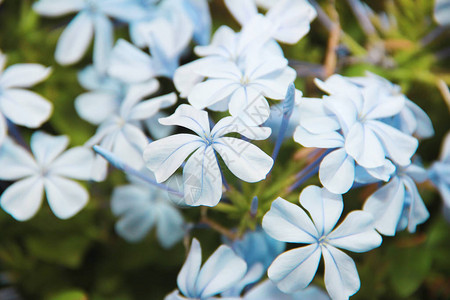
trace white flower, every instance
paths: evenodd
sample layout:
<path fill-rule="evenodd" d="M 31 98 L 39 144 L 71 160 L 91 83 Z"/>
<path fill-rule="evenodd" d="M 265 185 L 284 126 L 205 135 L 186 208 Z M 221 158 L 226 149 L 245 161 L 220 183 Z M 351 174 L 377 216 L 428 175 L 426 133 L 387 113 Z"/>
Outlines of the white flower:
<path fill-rule="evenodd" d="M 268 277 L 276 284 L 278 288 L 287 293 L 291 293 L 301 290 L 308 286 L 314 277 L 322 255 L 325 266 L 325 286 L 332 299 L 347 299 L 359 290 L 360 282 L 355 263 L 350 257 L 338 248 L 342 248 L 354 252 L 366 252 L 379 246 L 382 241 L 381 237 L 375 230 L 371 214 L 363 211 L 354 211 L 348 214 L 342 223 L 333 230 L 343 210 L 342 196 L 331 193 L 324 188 L 320 188 L 316 186 L 307 186 L 300 195 L 300 203 L 309 213 L 311 217 L 300 207 L 281 198 L 274 200 L 270 209 L 263 218 L 262 227 L 269 235 L 278 240 L 293 243 L 304 243 L 309 245 L 287 251 L 277 257 L 268 270 Z"/>
<path fill-rule="evenodd" d="M 30 146 L 34 156 L 8 138 L 0 151 L 0 179 L 5 180 L 18 180 L 4 191 L 0 200 L 2 208 L 16 219 L 22 221 L 30 219 L 38 210 L 42 202 L 44 189 L 51 209 L 58 218 L 67 219 L 79 212 L 87 203 L 89 196 L 85 188 L 78 183 L 67 178 L 83 180 L 89 180 L 93 159 L 93 152 L 83 147 L 76 147 L 63 152 L 68 144 L 68 138 L 64 136 L 51 136 L 39 131 L 32 134 Z"/>
<path fill-rule="evenodd" d="M 88 146 L 99 145 L 106 150 L 111 151 L 126 163 L 132 167 L 138 169 L 143 167 L 142 153 L 144 148 L 148 143 L 148 139 L 144 133 L 140 122 L 148 119 L 156 115 L 160 109 L 174 104 L 177 99 L 175 93 L 165 95 L 141 101 L 146 96 L 155 92 L 159 87 L 158 81 L 154 79 L 148 82 L 130 86 L 128 90 L 125 98 L 116 112 L 106 118 L 100 125 L 95 135 L 85 143 Z M 99 181 L 105 180 L 107 167 L 107 161 L 98 155 L 94 164 L 92 179 Z M 89 106 L 80 109 L 85 109 L 89 110 L 93 106 Z"/>
<path fill-rule="evenodd" d="M 16 124 L 31 128 L 36 128 L 40 126 L 50 117 L 53 108 L 51 103 L 36 93 L 23 89 L 28 88 L 44 80 L 49 76 L 51 69 L 38 64 L 16 64 L 3 71 L 6 64 L 6 56 L 0 52 L 0 145 L 2 144 L 7 132 L 6 118 Z"/>
<path fill-rule="evenodd" d="M 309 32 L 310 24 L 317 14 L 313 6 L 306 0 L 280 0 L 271 6 L 265 16 L 270 23 L 270 29 L 272 37 L 281 42 L 289 44 L 295 44 L 305 35 Z M 244 25 L 258 15 L 257 7 L 254 0 L 225 0 L 225 3 L 232 14 L 241 25 Z"/>
<path fill-rule="evenodd" d="M 157 181 L 162 182 L 168 179 L 192 152 L 183 169 L 184 197 L 186 204 L 193 206 L 203 205 L 214 206 L 219 202 L 222 194 L 222 183 L 221 174 L 217 159 L 216 152 L 220 155 L 231 172 L 242 180 L 249 182 L 256 182 L 264 179 L 273 165 L 273 160 L 259 148 L 246 141 L 231 137 L 225 137 L 225 135 L 234 132 L 240 133 L 250 139 L 266 139 L 270 134 L 270 129 L 262 127 L 248 127 L 236 122 L 235 118 L 229 117 L 221 119 L 211 131 L 207 112 L 195 109 L 190 105 L 181 104 L 172 116 L 160 119 L 160 124 L 181 126 L 191 130 L 198 134 L 177 134 L 152 142 L 145 148 L 144 157 L 147 166 L 155 175 Z"/>

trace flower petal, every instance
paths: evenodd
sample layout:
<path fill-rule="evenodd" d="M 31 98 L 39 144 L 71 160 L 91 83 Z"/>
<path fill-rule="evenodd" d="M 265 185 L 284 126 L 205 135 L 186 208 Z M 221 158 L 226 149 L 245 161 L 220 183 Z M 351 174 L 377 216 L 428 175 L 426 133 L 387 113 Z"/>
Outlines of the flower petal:
<path fill-rule="evenodd" d="M 79 11 L 85 6 L 85 0 L 57 0 L 59 1 L 51 0 L 40 0 L 32 4 L 33 10 L 39 14 L 44 16 L 53 17 L 59 16 Z"/>
<path fill-rule="evenodd" d="M 92 18 L 89 12 L 81 11 L 69 24 L 60 37 L 57 44 L 55 54 L 55 58 L 58 63 L 62 65 L 69 65 L 78 62 L 82 58 L 90 44 L 94 33 L 94 26 Z"/>
<path fill-rule="evenodd" d="M 347 299 L 358 291 L 360 287 L 360 282 L 358 273 L 354 261 L 345 253 L 331 246 L 328 246 L 323 248 L 322 254 L 325 262 L 325 284 L 327 291 L 332 299 Z"/>
<path fill-rule="evenodd" d="M 0 202 L 3 209 L 17 220 L 22 221 L 26 221 L 35 215 L 42 203 L 43 193 L 44 188 L 42 179 L 37 176 L 31 176 L 14 183 L 5 190 L 1 195 Z"/>
<path fill-rule="evenodd" d="M 159 110 L 170 106 L 176 103 L 177 97 L 175 93 L 168 94 L 146 100 L 139 103 L 131 109 L 129 116 L 130 119 L 135 120 L 143 120 L 151 117 L 155 115 Z"/>
<path fill-rule="evenodd" d="M 295 141 L 305 147 L 330 148 L 340 148 L 344 146 L 344 137 L 339 133 L 335 131 L 325 132 L 317 134 L 313 133 L 301 126 L 297 126 L 294 132 L 294 136 L 293 137 Z"/>
<path fill-rule="evenodd" d="M 176 125 L 184 127 L 189 129 L 195 132 L 201 137 L 208 136 L 210 133 L 210 129 L 208 115 L 207 111 L 199 110 L 189 105 L 181 104 L 171 116 L 164 118 L 160 119 L 159 122 L 164 125 Z"/>
<path fill-rule="evenodd" d="M 113 35 L 114 28 L 112 23 L 107 16 L 101 14 L 97 14 L 93 20 L 94 24 L 95 35 L 93 52 L 93 63 L 96 69 L 101 73 L 105 74 L 109 64 L 109 59 L 113 46 L 114 33 Z"/>
<path fill-rule="evenodd" d="M 49 176 L 44 179 L 44 184 L 48 202 L 55 216 L 61 219 L 67 219 L 78 213 L 88 202 L 89 195 L 85 188 L 75 181 L 56 176 Z"/>
<path fill-rule="evenodd" d="M 202 205 L 207 206 L 215 206 L 220 201 L 222 193 L 222 180 L 219 166 L 213 148 L 209 146 L 203 146 L 196 150 L 188 160 L 183 170 L 184 194 L 184 199 L 187 205 L 196 206 Z"/>
<path fill-rule="evenodd" d="M 200 243 L 197 239 L 193 238 L 189 252 L 186 260 L 183 266 L 178 275 L 177 280 L 178 287 L 182 294 L 188 297 L 194 297 L 198 296 L 194 293 L 196 292 L 195 287 L 199 272 L 201 264 L 202 256 Z"/>
<path fill-rule="evenodd" d="M 381 245 L 382 239 L 380 235 L 375 231 L 373 218 L 370 213 L 363 211 L 351 211 L 341 224 L 331 232 L 328 236 L 329 243 L 334 246 L 355 252 L 365 252 L 373 249 Z"/>
<path fill-rule="evenodd" d="M 173 206 L 169 204 L 169 199 L 162 199 L 161 198 L 161 203 L 159 203 L 154 207 L 156 211 L 157 217 L 157 236 L 160 243 L 165 249 L 172 247 L 176 243 L 182 239 L 185 233 L 184 226 L 184 221 L 182 216 L 180 212 Z M 166 200 L 167 203 L 162 202 L 162 201 Z"/>
<path fill-rule="evenodd" d="M 309 213 L 317 229 L 320 236 L 326 235 L 333 229 L 342 213 L 343 207 L 343 201 L 341 195 L 330 193 L 327 189 L 311 185 L 303 189 L 299 198 L 300 203 Z"/>
<path fill-rule="evenodd" d="M 85 147 L 76 147 L 68 150 L 63 153 L 53 161 L 49 167 L 49 171 L 53 174 L 65 177 L 74 178 L 72 179 L 90 180 L 91 170 L 94 160 L 94 156 L 93 151 Z"/>
<path fill-rule="evenodd" d="M 4 88 L 9 88 L 14 87 L 25 88 L 30 87 L 46 79 L 50 75 L 51 71 L 51 67 L 45 67 L 39 64 L 16 64 L 6 69 L 0 77 L 0 85 Z"/>
<path fill-rule="evenodd" d="M 4 142 L 0 147 L 0 179 L 5 180 L 16 180 L 25 177 L 30 176 L 39 172 L 39 168 L 36 162 L 29 152 L 22 147 L 18 145 L 10 138 L 6 138 Z"/>
<path fill-rule="evenodd" d="M 325 109 L 324 102 L 322 99 L 310 98 L 301 98 L 299 106 L 300 121 L 300 125 L 310 132 L 315 134 L 331 132 L 340 129 L 339 123 L 334 115 Z"/>
<path fill-rule="evenodd" d="M 305 212 L 305 211 L 298 206 L 279 197 L 272 202 L 271 209 L 264 215 L 262 222 L 263 229 L 273 238 L 281 241 L 295 243 L 315 243 L 319 236 L 316 228 L 311 220 Z"/>
<path fill-rule="evenodd" d="M 303 289 L 309 285 L 317 271 L 321 255 L 321 248 L 316 244 L 312 244 L 307 246 L 298 248 L 284 252 L 276 258 L 268 270 L 268 276 L 271 281 L 275 283 L 280 290 L 286 293 L 292 293 Z"/>
<path fill-rule="evenodd" d="M 254 1 L 232 0 L 225 0 L 225 4 L 230 12 L 237 21 L 242 25 L 246 23 L 258 14 L 257 8 L 254 2 Z"/>
<path fill-rule="evenodd" d="M 164 181 L 175 172 L 175 171 L 192 152 L 203 145 L 204 145 L 203 141 L 197 136 L 189 134 L 176 134 L 150 143 L 144 150 L 144 160 L 148 168 L 155 173 L 155 177 L 158 182 Z"/>
<path fill-rule="evenodd" d="M 36 131 L 32 136 L 30 142 L 31 149 L 39 165 L 44 166 L 48 166 L 58 156 L 67 148 L 69 141 L 68 137 L 64 135 L 58 136 L 53 136 L 48 134 L 41 131 Z"/>
<path fill-rule="evenodd" d="M 271 169 L 273 165 L 273 159 L 256 146 L 244 140 L 230 137 L 222 137 L 214 141 L 213 147 L 220 155 L 232 173 L 239 178 L 247 182 L 257 182 L 263 180 Z"/>
<path fill-rule="evenodd" d="M 218 138 L 227 134 L 235 132 L 240 134 L 252 140 L 263 140 L 268 138 L 271 134 L 271 130 L 269 127 L 251 126 L 242 123 L 239 119 L 230 116 L 221 119 L 214 127 L 211 132 L 212 138 Z"/>
<path fill-rule="evenodd" d="M 48 100 L 37 94 L 28 90 L 16 89 L 8 89 L 2 92 L 0 106 L 3 114 L 14 123 L 31 128 L 36 128 L 41 126 L 44 122 L 48 120 L 52 112 L 53 108 L 52 104 Z"/>
<path fill-rule="evenodd" d="M 118 102 L 114 93 L 103 91 L 95 91 L 81 94 L 75 100 L 75 108 L 79 116 L 83 119 L 93 124 L 98 125 L 107 119 L 111 115 L 118 110 Z"/>
<path fill-rule="evenodd" d="M 239 84 L 235 81 L 228 79 L 209 79 L 204 82 L 199 83 L 194 86 L 190 92 L 188 96 L 188 100 L 190 104 L 199 109 L 203 109 L 204 108 L 212 105 L 230 96 L 235 90 L 239 88 Z"/>
<path fill-rule="evenodd" d="M 199 293 L 197 296 L 202 299 L 207 299 L 212 296 L 216 295 L 230 288 L 243 278 L 247 270 L 247 266 L 244 260 L 235 254 L 233 250 L 229 246 L 221 245 L 208 259 L 204 264 L 200 270 L 196 284 L 196 289 Z"/>
<path fill-rule="evenodd" d="M 325 156 L 320 165 L 319 170 L 319 178 L 321 183 L 330 191 L 337 194 L 342 194 L 347 192 L 352 186 L 354 181 L 355 173 L 355 162 L 352 157 L 349 156 L 343 148 L 335 150 Z"/>

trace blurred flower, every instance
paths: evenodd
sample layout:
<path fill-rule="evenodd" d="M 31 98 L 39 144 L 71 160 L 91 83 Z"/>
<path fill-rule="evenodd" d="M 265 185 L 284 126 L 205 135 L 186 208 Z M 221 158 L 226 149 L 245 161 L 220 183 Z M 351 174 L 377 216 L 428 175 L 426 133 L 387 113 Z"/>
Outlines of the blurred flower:
<path fill-rule="evenodd" d="M 116 187 L 113 192 L 111 202 L 111 208 L 114 214 L 120 218 L 115 227 L 118 234 L 128 241 L 135 242 L 142 240 L 154 226 L 158 240 L 164 248 L 170 248 L 177 242 L 181 240 L 185 233 L 183 217 L 170 200 L 168 193 L 159 188 L 133 178 L 129 179 L 133 182 L 128 185 Z"/>
<path fill-rule="evenodd" d="M 437 23 L 442 26 L 446 26 L 450 25 L 450 1 L 448 0 L 435 0 L 434 13 L 434 17 Z"/>
<path fill-rule="evenodd" d="M 269 280 L 265 280 L 253 287 L 247 292 L 244 295 L 242 299 L 245 300 L 303 300 L 326 300 L 330 299 L 327 294 L 327 293 L 315 286 L 309 286 L 302 290 L 291 294 L 287 294 L 279 290 L 273 282 Z"/>
<path fill-rule="evenodd" d="M 51 69 L 38 64 L 16 64 L 9 67 L 4 70 L 6 63 L 6 56 L 0 52 L 0 147 L 4 140 L 7 133 L 7 126 L 6 119 L 10 120 L 12 123 L 31 128 L 36 128 L 41 126 L 51 115 L 53 108 L 52 104 L 48 100 L 33 92 L 24 89 L 32 86 L 44 80 L 50 75 Z"/>
<path fill-rule="evenodd" d="M 246 272 L 247 268 L 245 261 L 236 255 L 231 248 L 225 245 L 221 245 L 208 259 L 200 269 L 202 259 L 200 243 L 194 237 L 189 254 L 177 278 L 178 287 L 179 291 L 177 290 L 165 297 L 165 300 L 179 300 L 188 299 L 209 300 L 216 299 L 214 296 L 228 289 L 238 282 L 243 277 Z M 230 300 L 240 298 L 226 298 Z"/>
<path fill-rule="evenodd" d="M 190 154 L 194 152 L 187 161 L 183 169 L 184 193 L 184 200 L 187 205 L 196 206 L 201 205 L 214 206 L 221 200 L 222 190 L 221 172 L 216 155 L 216 151 L 220 155 L 231 172 L 242 180 L 249 182 L 257 182 L 264 179 L 272 166 L 273 160 L 256 146 L 244 140 L 223 136 L 230 133 L 237 132 L 250 139 L 262 140 L 267 138 L 270 133 L 270 129 L 262 127 L 249 127 L 237 122 L 233 117 L 222 118 L 211 131 L 207 112 L 196 109 L 190 105 L 182 104 L 177 109 L 173 115 L 159 120 L 162 125 L 178 125 L 194 131 L 197 135 L 183 133 L 174 135 L 152 142 L 145 148 L 144 157 L 147 166 L 155 175 L 157 181 L 162 182 L 168 179 Z"/>
<path fill-rule="evenodd" d="M 28 152 L 10 139 L 6 139 L 4 144 L 0 151 L 0 179 L 5 180 L 18 180 L 3 192 L 0 200 L 2 208 L 16 219 L 20 221 L 25 221 L 35 215 L 41 205 L 44 189 L 51 209 L 56 216 L 61 219 L 67 219 L 79 212 L 87 203 L 89 196 L 85 188 L 78 183 L 67 178 L 83 180 L 89 180 L 93 159 L 93 152 L 84 147 L 76 147 L 63 152 L 69 141 L 66 136 L 54 136 L 38 131 L 32 135 L 30 144 L 34 157 Z"/>
<path fill-rule="evenodd" d="M 300 207 L 281 198 L 276 199 L 272 204 L 271 208 L 264 217 L 262 224 L 263 228 L 269 235 L 278 240 L 293 243 L 305 243 L 310 245 L 287 251 L 277 257 L 269 268 L 268 273 L 269 278 L 276 284 L 279 289 L 286 293 L 292 293 L 307 287 L 313 279 L 318 267 L 321 255 L 325 263 L 325 286 L 332 299 L 346 299 L 358 291 L 360 287 L 360 281 L 355 264 L 349 256 L 335 247 L 341 248 L 355 252 L 366 252 L 379 246 L 382 241 L 381 237 L 375 230 L 372 217 L 369 213 L 362 211 L 354 211 L 349 214 L 340 225 L 333 230 L 343 210 L 342 195 L 333 194 L 325 189 L 314 186 L 308 186 L 300 193 L 300 203 L 308 212 L 311 218 Z"/>

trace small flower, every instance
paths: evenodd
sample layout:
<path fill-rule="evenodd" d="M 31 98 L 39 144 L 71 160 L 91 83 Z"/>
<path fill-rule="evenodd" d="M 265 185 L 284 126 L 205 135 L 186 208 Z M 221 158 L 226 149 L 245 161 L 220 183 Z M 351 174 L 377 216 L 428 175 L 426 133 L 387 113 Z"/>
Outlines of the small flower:
<path fill-rule="evenodd" d="M 314 186 L 307 186 L 300 195 L 300 204 L 310 213 L 311 219 L 303 209 L 281 198 L 276 199 L 272 204 L 271 208 L 264 217 L 262 222 L 263 228 L 269 235 L 278 240 L 293 243 L 304 243 L 309 245 L 287 251 L 277 257 L 269 268 L 268 273 L 269 279 L 273 281 L 282 292 L 292 293 L 303 289 L 309 285 L 315 274 L 322 256 L 325 263 L 325 286 L 332 299 L 347 299 L 359 290 L 360 282 L 355 264 L 349 256 L 336 248 L 341 248 L 355 252 L 366 252 L 379 246 L 382 240 L 380 235 L 374 230 L 372 214 L 362 211 L 352 211 L 340 225 L 333 230 L 343 210 L 342 195 L 333 194 L 325 189 Z"/>
<path fill-rule="evenodd" d="M 44 80 L 49 76 L 51 69 L 38 64 L 16 64 L 9 67 L 4 70 L 6 63 L 6 56 L 0 52 L 0 147 L 7 133 L 7 126 L 6 119 L 16 124 L 31 128 L 36 128 L 40 126 L 50 117 L 53 108 L 51 103 L 39 95 L 23 88 L 28 88 Z"/>
<path fill-rule="evenodd" d="M 169 107 L 175 103 L 177 99 L 175 93 L 164 95 L 141 101 L 144 97 L 157 91 L 159 83 L 154 79 L 148 82 L 129 86 L 125 98 L 120 104 L 117 111 L 107 117 L 99 126 L 95 135 L 86 142 L 87 146 L 99 145 L 106 150 L 111 151 L 126 163 L 132 167 L 138 169 L 143 167 L 142 153 L 145 147 L 148 143 L 148 139 L 144 133 L 142 128 L 141 121 L 147 120 L 157 114 L 161 108 Z M 93 169 L 93 179 L 99 181 L 105 180 L 107 167 L 107 162 L 102 157 L 97 156 Z M 85 107 L 77 107 L 83 111 L 92 108 L 92 104 Z"/>
<path fill-rule="evenodd" d="M 178 276 L 177 281 L 179 291 L 177 290 L 165 297 L 165 300 L 181 300 L 185 299 L 200 300 L 212 300 L 217 298 L 213 297 L 230 288 L 240 280 L 245 275 L 247 268 L 245 261 L 235 254 L 231 248 L 225 245 L 221 245 L 208 259 L 200 269 L 202 259 L 200 243 L 194 238 L 187 258 Z M 240 298 L 226 298 L 230 300 Z"/>
<path fill-rule="evenodd" d="M 211 131 L 207 112 L 196 109 L 189 105 L 181 104 L 173 115 L 159 120 L 162 125 L 178 125 L 194 131 L 197 135 L 184 133 L 171 136 L 150 143 L 144 150 L 144 159 L 148 168 L 154 173 L 157 181 L 162 182 L 168 179 L 192 152 L 183 169 L 184 197 L 186 204 L 193 206 L 203 205 L 214 206 L 219 202 L 222 194 L 222 185 L 221 174 L 217 159 L 216 152 L 220 155 L 231 172 L 242 180 L 249 182 L 257 182 L 263 180 L 273 165 L 273 160 L 259 148 L 248 142 L 240 139 L 224 136 L 232 132 L 237 132 L 251 139 L 266 139 L 270 133 L 270 129 L 261 127 L 249 127 L 236 122 L 235 118 L 229 117 L 221 119 Z"/>
<path fill-rule="evenodd" d="M 171 201 L 167 192 L 134 178 L 129 178 L 133 183 L 123 186 L 116 187 L 113 192 L 111 202 L 111 208 L 114 214 L 120 218 L 115 227 L 118 234 L 128 241 L 133 242 L 137 242 L 143 239 L 153 227 L 156 227 L 156 234 L 159 242 L 165 248 L 170 248 L 184 236 L 185 231 L 183 217 Z"/>
<path fill-rule="evenodd" d="M 76 147 L 63 152 L 69 142 L 66 136 L 54 136 L 38 131 L 31 136 L 31 149 L 34 157 L 24 149 L 16 144 L 12 140 L 7 139 L 0 151 L 0 178 L 4 180 L 18 180 L 4 191 L 0 200 L 2 208 L 16 219 L 20 221 L 25 221 L 35 215 L 42 203 L 44 189 L 51 209 L 56 216 L 61 219 L 67 219 L 79 212 L 87 203 L 89 196 L 85 188 L 78 183 L 67 178 L 83 180 L 89 180 L 93 159 L 93 152 L 83 147 Z"/>

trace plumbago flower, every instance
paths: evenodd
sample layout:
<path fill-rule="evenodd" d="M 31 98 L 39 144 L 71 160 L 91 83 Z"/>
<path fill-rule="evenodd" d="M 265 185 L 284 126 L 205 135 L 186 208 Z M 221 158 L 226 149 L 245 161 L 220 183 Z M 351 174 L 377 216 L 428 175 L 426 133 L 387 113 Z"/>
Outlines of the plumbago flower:
<path fill-rule="evenodd" d="M 0 180 L 18 180 L 6 189 L 1 196 L 0 200 L 2 208 L 16 219 L 20 221 L 25 221 L 35 215 L 41 205 L 44 191 L 51 209 L 56 216 L 61 219 L 67 219 L 79 212 L 87 203 L 89 196 L 85 188 L 78 183 L 69 179 L 89 180 L 93 159 L 93 152 L 83 147 L 77 147 L 64 151 L 69 141 L 66 136 L 54 136 L 38 131 L 32 135 L 30 144 L 33 155 L 15 143 L 10 139 L 6 139 L 4 144 L 0 151 Z"/>
<path fill-rule="evenodd" d="M 247 292 L 246 292 L 242 298 L 244 300 L 303 300 L 309 299 L 312 300 L 329 300 L 327 293 L 315 286 L 310 286 L 300 291 L 296 292 L 292 294 L 288 294 L 281 292 L 271 280 L 265 280 L 253 287 Z"/>
<path fill-rule="evenodd" d="M 385 119 L 397 115 L 404 107 L 406 98 L 402 95 L 389 97 L 380 89 L 378 83 L 362 87 L 353 83 L 348 79 L 339 75 L 333 75 L 324 82 L 316 80 L 316 82 L 321 89 L 331 94 L 330 96 L 324 96 L 323 99 L 303 98 L 300 104 L 300 124 L 294 134 L 294 140 L 306 147 L 318 147 L 332 150 L 322 159 L 319 170 L 319 177 L 322 184 L 333 193 L 346 193 L 350 188 L 360 172 L 368 173 L 377 180 L 389 181 L 390 176 L 395 170 L 395 164 L 401 166 L 408 166 L 411 162 L 411 158 L 418 146 L 418 141 L 413 137 L 384 122 Z"/>
<path fill-rule="evenodd" d="M 243 125 L 231 117 L 226 117 L 220 120 L 211 131 L 207 112 L 196 109 L 189 105 L 183 104 L 178 107 L 173 115 L 159 120 L 162 125 L 178 125 L 194 131 L 197 135 L 191 134 L 177 134 L 150 143 L 144 150 L 144 158 L 146 165 L 155 175 L 157 181 L 162 182 L 168 179 L 190 154 L 194 152 L 187 161 L 183 169 L 184 195 L 184 200 L 187 205 L 196 206 L 201 205 L 214 206 L 220 201 L 222 193 L 222 183 L 220 167 L 216 156 L 216 152 L 220 155 L 231 172 L 239 178 L 247 182 L 257 182 L 263 180 L 270 170 L 273 164 L 273 159 L 254 145 L 244 140 L 224 136 L 235 131 L 250 139 L 259 140 L 266 139 L 270 134 L 270 129 L 262 127 L 251 127 Z"/>
<path fill-rule="evenodd" d="M 175 103 L 177 98 L 175 93 L 164 95 L 141 101 L 144 97 L 157 91 L 159 87 L 158 81 L 154 79 L 145 83 L 133 85 L 129 87 L 125 97 L 116 112 L 108 117 L 101 123 L 94 136 L 89 139 L 86 143 L 87 146 L 99 145 L 103 148 L 115 154 L 127 164 L 136 169 L 141 169 L 144 165 L 142 158 L 142 153 L 145 147 L 148 143 L 148 139 L 142 129 L 141 121 L 146 120 L 156 115 L 160 109 L 171 106 Z M 98 155 L 94 164 L 92 177 L 94 180 L 101 181 L 105 179 L 107 168 L 107 161 Z M 83 109 L 89 110 L 92 106 L 89 106 Z"/>
<path fill-rule="evenodd" d="M 428 171 L 428 176 L 431 181 L 436 187 L 439 191 L 444 202 L 445 208 L 450 211 L 450 131 L 445 137 L 443 143 L 439 161 L 434 162 L 431 166 Z"/>
<path fill-rule="evenodd" d="M 160 189 L 134 177 L 130 177 L 131 184 L 123 186 L 116 187 L 113 192 L 111 202 L 111 208 L 114 214 L 120 218 L 115 227 L 117 233 L 129 242 L 137 242 L 143 239 L 153 227 L 156 227 L 156 234 L 159 242 L 165 248 L 169 248 L 182 239 L 185 233 L 183 217 L 170 199 L 168 193 Z M 153 179 L 153 174 L 147 171 L 148 176 Z"/>
<path fill-rule="evenodd" d="M 289 44 L 295 44 L 305 35 L 309 32 L 310 24 L 317 14 L 316 10 L 305 0 L 281 0 L 271 5 L 264 18 L 270 23 L 270 31 L 272 37 L 281 42 Z M 226 5 L 236 20 L 242 25 L 244 25 L 249 22 L 258 15 L 258 12 L 256 4 L 254 0 L 225 0 Z"/>
<path fill-rule="evenodd" d="M 108 17 L 112 17 L 124 21 L 130 20 L 144 14 L 140 6 L 132 0 L 68 0 L 64 1 L 46 0 L 40 0 L 33 4 L 33 8 L 38 14 L 49 17 L 56 17 L 72 13 L 78 12 L 61 35 L 58 41 L 55 53 L 55 58 L 58 63 L 62 65 L 69 65 L 78 62 L 83 56 L 87 50 L 91 42 L 93 36 L 95 33 L 94 50 L 94 65 L 101 70 L 105 70 L 110 51 L 113 43 L 113 25 L 111 21 Z"/>
<path fill-rule="evenodd" d="M 39 95 L 23 88 L 28 88 L 44 80 L 49 76 L 51 69 L 38 64 L 16 64 L 9 67 L 4 70 L 6 63 L 6 56 L 0 52 L 0 147 L 4 140 L 7 133 L 7 124 L 6 119 L 15 124 L 31 128 L 35 128 L 39 127 L 50 117 L 53 107 L 49 101 Z"/>
<path fill-rule="evenodd" d="M 181 300 L 185 299 L 200 300 L 209 300 L 218 299 L 213 297 L 230 288 L 240 280 L 245 274 L 247 270 L 247 266 L 244 260 L 235 254 L 231 248 L 225 245 L 221 245 L 208 259 L 200 269 L 202 259 L 200 243 L 194 238 L 187 258 L 177 278 L 177 282 L 179 291 L 177 290 L 165 297 L 165 300 Z M 237 300 L 241 297 L 233 297 L 231 298 L 221 298 L 231 300 Z"/>
<path fill-rule="evenodd" d="M 396 231 L 400 231 L 408 228 L 408 232 L 415 232 L 417 225 L 425 222 L 429 218 L 429 213 L 419 193 L 414 181 L 421 182 L 425 181 L 427 178 L 426 170 L 416 164 L 412 164 L 406 167 L 397 166 L 396 171 L 392 176 L 388 183 L 371 195 L 364 204 L 363 210 L 372 214 L 374 218 L 374 226 L 381 234 L 391 236 L 395 235 Z"/>
<path fill-rule="evenodd" d="M 349 256 L 336 248 L 341 248 L 355 252 L 366 252 L 379 246 L 383 240 L 375 230 L 371 214 L 363 211 L 354 211 L 349 214 L 340 225 L 333 230 L 343 210 L 342 196 L 331 193 L 324 188 L 320 188 L 316 186 L 308 186 L 301 192 L 299 202 L 308 212 L 311 217 L 301 208 L 281 198 L 274 200 L 270 209 L 263 218 L 262 224 L 263 228 L 269 235 L 278 240 L 293 243 L 304 243 L 309 245 L 285 252 L 276 258 L 268 270 L 269 279 L 273 281 L 279 289 L 287 293 L 292 293 L 307 287 L 312 280 L 317 270 L 322 255 L 325 265 L 325 286 L 332 299 L 347 299 L 360 289 L 360 281 L 355 264 Z"/>

